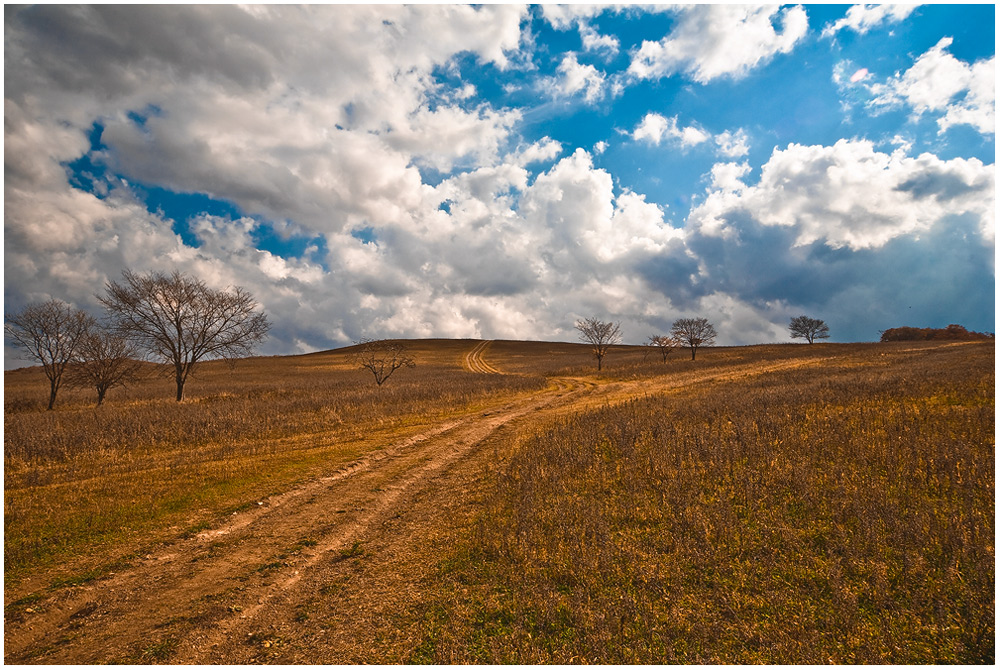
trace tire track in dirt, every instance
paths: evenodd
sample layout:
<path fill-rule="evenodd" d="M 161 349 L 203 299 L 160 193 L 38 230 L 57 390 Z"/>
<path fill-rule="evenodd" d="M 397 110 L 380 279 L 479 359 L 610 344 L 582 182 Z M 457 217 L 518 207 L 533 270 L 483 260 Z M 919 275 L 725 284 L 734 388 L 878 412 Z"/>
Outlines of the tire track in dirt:
<path fill-rule="evenodd" d="M 572 380 L 558 383 L 543 392 L 470 417 L 450 420 L 421 434 L 371 453 L 330 475 L 261 501 L 252 509 L 234 514 L 226 523 L 188 538 L 179 538 L 127 568 L 84 585 L 59 589 L 26 609 L 23 616 L 8 617 L 5 628 L 5 662 L 64 663 L 148 662 L 169 650 L 172 662 L 220 662 L 216 649 L 240 638 L 268 619 L 273 599 L 295 589 L 315 566 L 342 558 L 359 539 L 376 530 L 400 505 L 498 429 L 539 410 L 566 402 L 589 388 Z"/>
<path fill-rule="evenodd" d="M 486 362 L 483 357 L 483 353 L 488 346 L 492 343 L 492 340 L 483 340 L 470 351 L 466 355 L 463 362 L 465 368 L 472 372 L 487 374 L 503 374 L 500 370 Z"/>

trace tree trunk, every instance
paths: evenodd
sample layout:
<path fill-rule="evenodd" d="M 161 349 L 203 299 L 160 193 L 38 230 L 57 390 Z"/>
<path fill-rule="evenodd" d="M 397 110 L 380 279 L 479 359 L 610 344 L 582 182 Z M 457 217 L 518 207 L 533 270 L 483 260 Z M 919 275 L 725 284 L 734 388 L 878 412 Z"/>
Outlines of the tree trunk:
<path fill-rule="evenodd" d="M 58 389 L 58 385 L 55 380 L 52 380 L 50 384 L 50 393 L 48 405 L 47 410 L 53 410 L 56 397 Z"/>
<path fill-rule="evenodd" d="M 103 402 L 107 389 L 103 388 L 97 388 L 98 396 L 97 406 L 101 406 Z"/>
<path fill-rule="evenodd" d="M 692 362 L 693 360 L 694 362 L 696 355 L 696 347 L 691 347 Z"/>
<path fill-rule="evenodd" d="M 185 381 L 181 376 L 177 376 L 176 381 L 177 386 L 176 395 L 176 401 L 179 402 L 182 400 L 183 394 L 183 389 Z"/>

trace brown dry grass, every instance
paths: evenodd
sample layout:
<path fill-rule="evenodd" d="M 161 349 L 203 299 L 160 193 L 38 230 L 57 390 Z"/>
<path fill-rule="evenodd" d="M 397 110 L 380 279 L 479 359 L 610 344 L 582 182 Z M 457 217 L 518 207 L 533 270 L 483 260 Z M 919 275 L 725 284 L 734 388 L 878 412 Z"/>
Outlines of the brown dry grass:
<path fill-rule="evenodd" d="M 5 560 L 8 609 L 27 612 L 16 594 L 58 602 L 45 587 L 81 583 L 114 568 L 115 559 L 153 543 L 214 524 L 229 511 L 334 469 L 389 442 L 460 417 L 471 428 L 510 398 L 527 398 L 548 384 L 550 399 L 565 385 L 583 389 L 470 450 L 455 471 L 407 494 L 413 503 L 369 529 L 361 555 L 317 563 L 287 595 L 293 618 L 246 623 L 282 637 L 282 645 L 250 645 L 268 659 L 389 662 L 820 663 L 989 662 L 994 658 L 994 344 L 794 345 L 703 349 L 695 363 L 681 350 L 665 364 L 639 347 L 615 348 L 600 375 L 583 345 L 492 342 L 485 358 L 509 375 L 473 374 L 461 367 L 475 341 L 411 342 L 419 366 L 377 391 L 371 378 L 351 369 L 348 351 L 242 362 L 235 370 L 209 364 L 191 381 L 189 400 L 176 404 L 168 380 L 150 380 L 95 412 L 88 393 L 65 393 L 53 413 L 33 406 L 34 394 L 44 399 L 44 381 L 35 370 L 5 374 Z M 175 646 L 139 650 L 145 662 L 170 659 L 189 648 L 187 633 L 167 627 L 149 639 Z M 350 588 L 327 589 L 322 581 L 353 576 Z M 336 627 L 336 646 L 325 636 Z"/>
<path fill-rule="evenodd" d="M 61 392 L 54 412 L 45 411 L 44 379 L 38 367 L 5 373 L 4 451 L 5 489 L 5 573 L 9 584 L 43 567 L 82 554 L 137 551 L 163 536 L 156 531 L 198 528 L 252 500 L 355 459 L 393 436 L 403 437 L 443 418 L 468 413 L 497 399 L 538 389 L 546 383 L 540 376 L 471 374 L 460 363 L 473 342 L 429 340 L 409 343 L 418 367 L 401 371 L 379 390 L 368 373 L 354 368 L 351 348 L 303 356 L 248 359 L 231 368 L 223 362 L 204 363 L 189 384 L 184 402 L 173 401 L 171 380 L 154 374 L 126 391 L 112 390 L 102 407 L 94 408 L 94 394 L 80 389 Z"/>
<path fill-rule="evenodd" d="M 840 347 L 842 362 L 684 388 L 683 392 L 639 400 L 579 415 L 522 442 L 484 502 L 485 509 L 464 542 L 442 564 L 437 599 L 426 608 L 425 637 L 410 659 L 423 662 L 548 663 L 992 663 L 994 659 L 994 360 L 991 344 L 959 347 Z"/>

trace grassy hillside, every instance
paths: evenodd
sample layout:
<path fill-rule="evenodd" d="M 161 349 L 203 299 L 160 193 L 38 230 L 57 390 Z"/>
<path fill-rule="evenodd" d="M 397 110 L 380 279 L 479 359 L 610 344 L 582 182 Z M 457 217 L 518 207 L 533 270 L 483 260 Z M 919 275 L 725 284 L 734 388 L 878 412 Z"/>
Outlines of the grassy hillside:
<path fill-rule="evenodd" d="M 437 601 L 427 608 L 424 638 L 411 659 L 430 662 L 541 663 L 992 663 L 994 658 L 994 356 L 989 346 L 906 348 L 839 347 L 850 355 L 821 367 L 796 369 L 697 387 L 580 414 L 514 444 L 511 461 L 481 502 L 485 508 L 459 548 L 441 564 Z"/>
<path fill-rule="evenodd" d="M 462 369 L 462 358 L 472 345 L 469 341 L 411 341 L 409 345 L 418 367 L 400 371 L 379 390 L 369 374 L 354 367 L 351 348 L 300 356 L 256 358 L 241 361 L 233 368 L 222 362 L 205 362 L 188 384 L 185 401 L 175 402 L 170 378 L 152 373 L 132 388 L 111 390 L 104 406 L 95 409 L 93 391 L 68 389 L 61 392 L 54 411 L 45 411 L 47 383 L 39 367 L 5 373 L 4 451 L 5 475 L 5 571 L 9 579 L 77 554 L 116 552 L 149 544 L 180 528 L 197 528 L 249 501 L 352 460 L 394 438 L 402 438 L 441 418 L 475 411 L 485 403 L 542 387 L 546 381 L 541 376 L 472 374 Z"/>
<path fill-rule="evenodd" d="M 60 395 L 55 411 L 45 412 L 46 383 L 38 368 L 5 373 L 5 600 L 95 578 L 144 548 L 197 531 L 258 500 L 448 420 L 474 421 L 514 398 L 584 388 L 554 412 L 533 414 L 516 429 L 492 435 L 478 488 L 463 491 L 464 522 L 437 530 L 445 550 L 435 574 L 402 592 L 396 635 L 360 642 L 355 658 L 372 662 L 605 663 L 990 663 L 994 656 L 994 349 L 993 342 L 783 345 L 702 349 L 695 362 L 681 349 L 666 364 L 644 347 L 616 347 L 600 373 L 583 345 L 497 341 L 486 346 L 483 357 L 506 374 L 470 373 L 467 358 L 479 341 L 426 340 L 407 343 L 418 367 L 399 371 L 381 390 L 351 362 L 352 350 L 204 365 L 188 385 L 186 401 L 175 403 L 169 378 L 150 377 L 95 409 L 93 394 L 75 389 Z M 328 629 L 318 601 L 314 626 Z M 405 554 L 393 571 L 408 575 Z M 330 597 L 329 618 L 344 605 Z"/>

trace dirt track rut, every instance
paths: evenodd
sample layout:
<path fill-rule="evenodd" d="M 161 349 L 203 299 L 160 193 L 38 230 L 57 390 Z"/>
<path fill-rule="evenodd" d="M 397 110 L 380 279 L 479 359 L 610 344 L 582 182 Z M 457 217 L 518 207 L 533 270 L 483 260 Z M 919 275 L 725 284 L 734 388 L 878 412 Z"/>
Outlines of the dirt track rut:
<path fill-rule="evenodd" d="M 463 364 L 466 369 L 473 372 L 489 374 L 502 374 L 501 371 L 490 364 L 485 360 L 483 354 L 492 342 L 492 340 L 483 340 L 472 349 L 464 358 Z"/>

